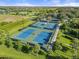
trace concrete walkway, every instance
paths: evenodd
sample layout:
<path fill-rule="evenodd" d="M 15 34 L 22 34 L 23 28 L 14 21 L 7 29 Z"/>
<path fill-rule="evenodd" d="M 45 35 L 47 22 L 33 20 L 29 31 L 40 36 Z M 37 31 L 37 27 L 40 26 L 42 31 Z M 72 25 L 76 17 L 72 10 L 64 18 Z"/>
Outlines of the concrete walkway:
<path fill-rule="evenodd" d="M 52 49 L 53 45 L 56 40 L 59 30 L 59 29 L 61 25 L 62 24 L 58 24 L 58 25 L 55 32 L 54 36 L 52 38 L 51 42 L 49 46 L 49 49 Z"/>

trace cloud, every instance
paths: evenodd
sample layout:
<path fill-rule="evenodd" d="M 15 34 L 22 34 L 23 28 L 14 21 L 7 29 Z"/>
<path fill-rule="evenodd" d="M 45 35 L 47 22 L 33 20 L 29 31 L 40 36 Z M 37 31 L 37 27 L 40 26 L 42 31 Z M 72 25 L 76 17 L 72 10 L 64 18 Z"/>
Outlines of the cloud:
<path fill-rule="evenodd" d="M 35 2 L 34 3 L 31 0 L 29 0 L 30 2 L 27 2 L 27 0 L 13 0 L 13 1 L 10 0 L 5 0 L 5 1 L 4 0 L 0 0 L 0 6 L 63 6 L 64 7 L 64 6 L 71 6 L 72 7 L 74 6 L 74 7 L 79 7 L 79 2 L 76 2 L 76 0 L 43 0 L 43 2 L 41 1 L 41 4 L 39 2 L 36 2 L 36 3 Z M 36 0 L 36 1 L 38 1 L 38 0 Z M 34 0 L 35 1 L 35 0 Z M 11 2 L 10 2 L 11 1 Z M 14 2 L 13 2 L 14 1 Z"/>
<path fill-rule="evenodd" d="M 53 2 L 51 3 L 55 3 L 51 5 L 53 6 L 64 7 L 68 6 L 66 7 L 79 7 L 79 2 L 76 2 L 76 0 L 63 0 L 65 1 L 59 0 L 54 0 L 56 1 L 52 0 L 51 1 Z"/>
<path fill-rule="evenodd" d="M 28 3 L 17 3 L 14 5 L 11 6 L 35 6 L 35 5 Z"/>
<path fill-rule="evenodd" d="M 12 4 L 8 4 L 4 2 L 0 2 L 0 6 L 35 6 L 35 5 L 28 3 L 18 3 Z"/>
<path fill-rule="evenodd" d="M 0 0 L 0 6 L 34 6 L 34 5 L 27 2 L 26 1 L 28 0 L 12 0 L 14 1 L 8 0 Z"/>
<path fill-rule="evenodd" d="M 45 2 L 48 1 L 50 1 L 46 3 L 50 6 L 72 6 L 70 7 L 75 6 L 79 6 L 79 3 L 76 2 L 76 0 L 44 0 Z"/>
<path fill-rule="evenodd" d="M 79 3 L 67 3 L 63 4 L 58 4 L 54 6 L 66 6 L 69 7 L 67 6 L 74 7 L 79 7 Z"/>

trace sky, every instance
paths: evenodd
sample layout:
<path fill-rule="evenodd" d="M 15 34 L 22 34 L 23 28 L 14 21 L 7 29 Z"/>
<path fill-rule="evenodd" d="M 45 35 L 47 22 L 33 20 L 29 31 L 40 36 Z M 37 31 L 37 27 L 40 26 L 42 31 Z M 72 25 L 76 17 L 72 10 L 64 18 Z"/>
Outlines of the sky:
<path fill-rule="evenodd" d="M 79 0 L 0 0 L 0 6 L 77 6 L 78 8 L 79 4 Z"/>

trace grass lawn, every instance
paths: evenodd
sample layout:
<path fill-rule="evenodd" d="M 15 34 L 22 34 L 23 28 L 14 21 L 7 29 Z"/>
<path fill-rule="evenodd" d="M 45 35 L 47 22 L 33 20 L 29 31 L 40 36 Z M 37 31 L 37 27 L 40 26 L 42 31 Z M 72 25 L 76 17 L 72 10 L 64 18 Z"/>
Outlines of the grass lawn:
<path fill-rule="evenodd" d="M 63 44 L 71 44 L 72 43 L 70 39 L 64 37 L 65 33 L 64 35 L 60 30 L 59 33 L 59 39 L 57 39 L 57 41 L 62 43 Z"/>
<path fill-rule="evenodd" d="M 68 50 L 66 51 L 57 50 L 53 52 L 53 55 L 56 56 L 64 56 L 69 58 L 67 59 L 72 59 L 72 55 L 74 54 L 71 54 L 75 52 L 72 52 L 72 49 L 69 45 L 72 43 L 70 39 L 66 38 L 62 35 L 64 35 L 60 30 L 59 32 L 59 38 L 57 38 L 57 42 L 63 43 L 62 44 L 63 46 L 68 48 Z"/>
<path fill-rule="evenodd" d="M 19 30 L 17 29 L 20 29 L 24 27 L 29 27 L 27 26 L 31 24 L 35 22 L 33 21 L 27 20 L 23 20 L 26 21 L 22 23 L 18 22 L 20 23 L 16 22 L 10 23 L 6 25 L 2 26 L 0 26 L 0 28 L 7 31 L 8 32 L 10 33 L 8 34 L 13 34 L 17 31 Z"/>
<path fill-rule="evenodd" d="M 41 55 L 35 56 L 31 54 L 22 53 L 22 52 L 14 50 L 16 49 L 10 48 L 5 47 L 7 46 L 1 45 L 0 45 L 0 56 L 3 57 L 10 57 L 14 59 L 45 59 L 45 56 Z M 10 36 L 11 35 L 15 33 L 20 31 L 17 30 L 20 29 L 24 27 L 29 27 L 27 26 L 31 24 L 35 22 L 33 21 L 27 20 L 26 19 L 24 23 L 19 23 L 15 22 L 7 24 L 8 25 L 0 26 L 1 29 L 4 29 L 9 32 Z"/>
<path fill-rule="evenodd" d="M 19 51 L 14 50 L 16 49 L 10 48 L 5 47 L 7 46 L 1 45 L 0 46 L 0 56 L 3 57 L 10 57 L 14 59 L 45 59 L 45 56 L 43 55 L 34 56 L 34 55 L 23 53 Z"/>

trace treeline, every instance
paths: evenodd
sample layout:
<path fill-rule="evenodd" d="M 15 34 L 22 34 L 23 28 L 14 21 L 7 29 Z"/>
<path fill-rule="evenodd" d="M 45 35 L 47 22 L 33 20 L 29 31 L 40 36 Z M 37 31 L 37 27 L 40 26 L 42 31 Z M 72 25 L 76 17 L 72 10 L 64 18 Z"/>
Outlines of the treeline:
<path fill-rule="evenodd" d="M 17 15 L 24 15 L 22 16 L 30 15 L 30 13 L 33 15 L 37 15 L 35 16 L 42 14 L 52 14 L 54 18 L 55 17 L 60 19 L 65 18 L 63 19 L 74 18 L 78 18 L 79 16 L 79 8 L 60 8 L 46 7 L 38 7 L 40 8 L 36 7 L 0 7 L 0 14 L 4 14 Z"/>
<path fill-rule="evenodd" d="M 37 15 L 46 13 L 53 12 L 53 11 L 55 8 L 54 9 L 50 8 L 35 8 L 31 7 L 33 8 L 27 7 L 0 7 L 0 14 L 5 14 L 16 15 L 20 15 L 24 16 L 32 14 L 33 15 Z"/>
<path fill-rule="evenodd" d="M 73 19 L 74 18 L 79 18 L 79 8 L 66 8 L 68 7 L 64 8 L 60 8 L 46 7 L 0 7 L 0 14 L 3 15 L 15 15 L 28 16 L 36 16 L 37 18 L 36 19 L 40 18 L 39 19 L 41 18 L 39 17 L 43 18 L 46 18 L 48 15 L 53 17 L 54 18 L 60 19 L 61 21 L 65 21 L 69 20 L 69 21 Z"/>

